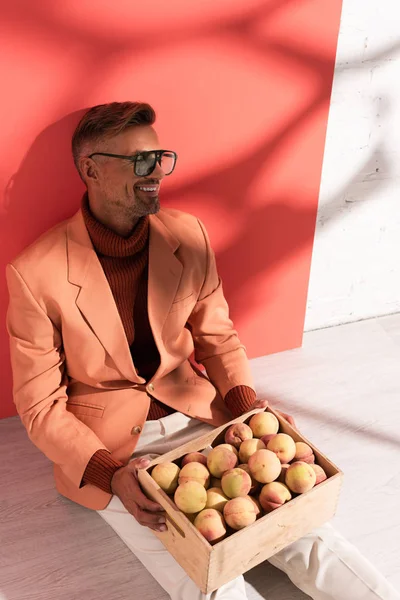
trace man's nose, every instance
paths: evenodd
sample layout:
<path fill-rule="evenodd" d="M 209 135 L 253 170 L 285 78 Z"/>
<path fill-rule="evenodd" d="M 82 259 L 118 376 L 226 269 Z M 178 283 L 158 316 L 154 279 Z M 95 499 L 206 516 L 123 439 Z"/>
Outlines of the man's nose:
<path fill-rule="evenodd" d="M 165 177 L 165 174 L 161 166 L 158 161 L 157 161 L 154 169 L 150 175 L 148 176 L 152 176 L 157 178 L 162 179 Z"/>

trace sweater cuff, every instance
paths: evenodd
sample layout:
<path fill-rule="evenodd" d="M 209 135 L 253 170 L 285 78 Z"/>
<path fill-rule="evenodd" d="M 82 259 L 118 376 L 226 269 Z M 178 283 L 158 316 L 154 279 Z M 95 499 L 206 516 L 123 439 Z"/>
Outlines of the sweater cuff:
<path fill-rule="evenodd" d="M 110 452 L 104 449 L 100 449 L 93 454 L 85 470 L 82 480 L 81 487 L 86 484 L 91 484 L 112 495 L 111 484 L 112 478 L 115 472 L 124 465 L 122 462 L 114 460 L 111 456 Z"/>
<path fill-rule="evenodd" d="M 249 411 L 256 400 L 256 393 L 253 389 L 248 386 L 244 385 L 240 385 L 233 388 L 229 391 L 225 397 L 225 403 L 232 414 L 233 418 L 237 418 L 244 413 Z"/>

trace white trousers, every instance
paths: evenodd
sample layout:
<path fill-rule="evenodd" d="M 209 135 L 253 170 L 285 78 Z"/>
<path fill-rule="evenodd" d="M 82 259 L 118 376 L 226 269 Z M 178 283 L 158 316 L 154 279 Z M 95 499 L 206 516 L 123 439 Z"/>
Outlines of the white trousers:
<path fill-rule="evenodd" d="M 400 595 L 389 583 L 360 553 L 354 546 L 347 541 L 329 524 L 325 524 L 268 559 L 271 564 L 284 572 L 298 588 L 315 600 L 400 600 Z M 136 520 L 125 508 L 115 494 L 106 509 L 97 512 L 105 520 L 169 595 L 172 600 L 243 600 L 247 599 L 243 576 L 239 576 L 212 593 L 205 595 L 198 588 L 150 529 L 139 524 Z M 138 444 L 132 457 L 147 456 L 151 459 L 210 431 L 212 426 L 178 413 L 174 413 L 158 420 L 146 422 Z M 264 598 L 268 599 L 268 589 Z"/>

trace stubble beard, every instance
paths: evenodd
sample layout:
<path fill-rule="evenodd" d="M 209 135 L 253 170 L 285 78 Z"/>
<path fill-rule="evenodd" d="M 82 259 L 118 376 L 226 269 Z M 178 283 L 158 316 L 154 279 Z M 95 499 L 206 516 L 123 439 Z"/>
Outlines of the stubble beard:
<path fill-rule="evenodd" d="M 134 218 L 140 218 L 149 215 L 157 214 L 160 210 L 160 204 L 159 197 L 154 198 L 151 203 L 147 203 L 143 201 L 135 194 L 134 199 L 134 204 L 132 208 L 131 216 Z"/>

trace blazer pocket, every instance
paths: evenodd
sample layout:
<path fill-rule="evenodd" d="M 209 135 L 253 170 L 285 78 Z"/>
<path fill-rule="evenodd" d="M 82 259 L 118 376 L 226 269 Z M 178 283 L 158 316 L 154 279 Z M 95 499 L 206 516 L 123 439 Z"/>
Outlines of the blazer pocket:
<path fill-rule="evenodd" d="M 78 417 L 81 416 L 85 416 L 101 418 L 104 412 L 104 407 L 92 404 L 72 401 L 67 401 L 67 409 Z"/>
<path fill-rule="evenodd" d="M 183 308 L 192 303 L 194 299 L 194 292 L 191 292 L 191 293 L 185 296 L 180 298 L 176 298 L 173 302 L 171 306 L 170 312 L 174 312 Z"/>

